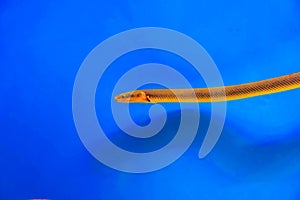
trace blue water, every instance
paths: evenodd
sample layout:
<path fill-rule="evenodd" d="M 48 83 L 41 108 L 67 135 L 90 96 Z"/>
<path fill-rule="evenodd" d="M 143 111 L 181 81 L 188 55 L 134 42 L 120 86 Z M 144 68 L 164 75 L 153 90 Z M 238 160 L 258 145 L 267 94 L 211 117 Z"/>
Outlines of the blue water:
<path fill-rule="evenodd" d="M 300 68 L 300 2 L 296 0 L 276 1 L 185 1 L 181 0 L 155 1 L 64 1 L 1 0 L 0 5 L 0 134 L 0 199 L 25 199 L 38 198 L 61 199 L 232 199 L 300 199 L 300 100 L 300 91 L 296 90 L 267 96 L 231 102 L 227 103 L 227 114 L 225 126 L 220 139 L 211 153 L 203 159 L 198 159 L 198 153 L 210 116 L 210 105 L 202 105 L 200 128 L 193 144 L 181 158 L 166 168 L 151 173 L 141 174 L 132 174 L 120 172 L 110 168 L 97 161 L 86 149 L 80 140 L 74 125 L 72 113 L 72 93 L 74 80 L 82 62 L 92 49 L 110 36 L 129 29 L 148 26 L 169 28 L 183 33 L 191 37 L 201 44 L 215 61 L 226 85 L 248 82 L 297 72 Z M 180 70 L 187 69 L 183 72 L 194 86 L 203 86 L 188 64 L 178 58 L 167 53 L 146 50 L 128 55 L 112 64 L 115 70 L 108 70 L 104 78 L 115 83 L 125 69 L 121 67 L 124 63 L 129 68 L 139 64 L 153 62 L 166 64 Z M 150 151 L 153 145 L 160 148 L 164 142 L 168 142 L 173 135 L 162 137 L 154 144 L 138 144 L 138 141 L 129 141 L 117 127 L 111 118 L 110 106 L 105 106 L 110 100 L 112 90 L 98 87 L 97 94 L 102 90 L 109 95 L 104 98 L 96 97 L 96 104 L 99 119 L 103 119 L 110 138 L 123 147 L 133 151 Z M 131 109 L 137 124 L 145 124 L 149 122 L 148 113 L 149 105 L 132 105 Z M 164 132 L 169 133 L 178 123 L 178 106 L 165 106 L 170 118 Z"/>

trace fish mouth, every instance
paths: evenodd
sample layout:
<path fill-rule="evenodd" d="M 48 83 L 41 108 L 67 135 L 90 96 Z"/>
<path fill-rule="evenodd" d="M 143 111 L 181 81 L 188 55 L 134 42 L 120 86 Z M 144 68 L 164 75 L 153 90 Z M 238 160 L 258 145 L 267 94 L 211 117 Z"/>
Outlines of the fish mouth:
<path fill-rule="evenodd" d="M 127 92 L 123 93 L 120 94 L 115 96 L 115 100 L 118 102 L 123 103 L 151 103 L 151 102 L 148 96 L 144 92 L 140 90 L 136 90 L 136 91 Z"/>
<path fill-rule="evenodd" d="M 115 98 L 115 101 L 122 103 L 129 103 L 130 102 L 130 98 L 126 97 L 126 94 L 128 93 L 122 93 L 118 95 L 117 95 L 113 98 Z"/>

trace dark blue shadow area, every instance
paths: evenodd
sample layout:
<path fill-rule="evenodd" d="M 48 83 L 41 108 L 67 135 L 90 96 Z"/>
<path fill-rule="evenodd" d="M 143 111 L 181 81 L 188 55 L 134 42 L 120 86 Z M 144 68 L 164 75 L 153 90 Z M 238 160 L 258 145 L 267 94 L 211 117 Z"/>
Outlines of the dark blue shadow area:
<path fill-rule="evenodd" d="M 104 186 L 106 193 L 101 196 L 105 198 L 127 198 L 164 199 L 168 198 L 183 199 L 196 199 L 200 198 L 217 199 L 221 198 L 230 199 L 234 198 L 241 199 L 264 198 L 280 199 L 288 197 L 296 198 L 298 187 L 297 183 L 299 174 L 300 144 L 299 136 L 290 137 L 274 142 L 274 141 L 267 144 L 260 144 L 255 140 L 243 137 L 244 131 L 235 127 L 235 122 L 227 120 L 223 131 L 219 141 L 209 156 L 203 159 L 198 159 L 198 153 L 209 124 L 210 116 L 207 112 L 202 112 L 197 136 L 191 146 L 185 154 L 173 164 L 161 170 L 145 174 L 137 174 L 115 173 L 118 183 L 114 189 Z M 148 152 L 149 147 L 158 147 L 162 141 L 166 142 L 174 131 L 173 125 L 178 122 L 178 112 L 171 112 L 168 116 L 168 122 L 160 133 L 160 137 L 155 136 L 139 144 L 135 144 L 136 149 L 143 149 L 139 152 Z M 125 133 L 119 132 L 111 133 L 111 140 L 122 146 L 127 147 L 131 145 L 127 138 L 119 136 Z M 103 168 L 95 164 L 95 176 L 101 176 Z M 288 185 L 282 184 L 287 181 L 293 184 Z M 130 162 L 120 158 L 120 162 Z M 143 163 L 134 163 L 137 165 L 143 165 Z M 273 192 L 278 189 L 280 192 Z M 178 145 L 178 149 L 183 148 Z M 189 131 L 185 134 L 191 134 Z M 115 194 L 113 191 L 119 191 Z M 191 113 L 196 111 L 190 110 Z"/>
<path fill-rule="evenodd" d="M 72 116 L 72 95 L 74 80 L 82 62 L 93 48 L 109 37 L 126 30 L 141 27 L 163 27 L 179 31 L 191 37 L 202 45 L 214 60 L 226 85 L 237 84 L 265 79 L 299 71 L 300 23 L 300 5 L 298 0 L 277 1 L 185 1 L 181 0 L 151 1 L 114 0 L 110 1 L 45 1 L 1 0 L 0 5 L 0 193 L 0 199 L 25 199 L 38 198 L 61 199 L 237 199 L 300 199 L 300 192 L 300 137 L 300 91 L 296 90 L 232 102 L 228 102 L 225 126 L 220 139 L 211 153 L 203 159 L 198 159 L 198 153 L 210 119 L 210 104 L 200 104 L 201 112 L 200 126 L 194 142 L 184 155 L 171 165 L 161 170 L 144 174 L 128 174 L 111 169 L 98 161 L 86 150 L 77 133 Z M 110 107 L 114 86 L 120 77 L 130 69 L 138 65 L 148 63 L 161 63 L 176 69 L 187 78 L 193 87 L 205 87 L 203 79 L 187 61 L 172 53 L 150 49 L 146 49 L 128 53 L 114 61 L 105 72 L 98 85 L 95 106 L 99 121 L 110 139 L 115 143 L 131 151 L 144 152 L 159 148 L 170 141 L 175 135 L 180 115 L 178 104 L 164 106 L 168 114 L 166 126 L 158 135 L 145 140 L 132 138 L 119 129 L 113 119 Z M 146 125 L 149 121 L 148 111 L 151 105 L 130 105 L 131 114 L 138 125 Z M 199 112 L 191 109 L 190 113 Z"/>

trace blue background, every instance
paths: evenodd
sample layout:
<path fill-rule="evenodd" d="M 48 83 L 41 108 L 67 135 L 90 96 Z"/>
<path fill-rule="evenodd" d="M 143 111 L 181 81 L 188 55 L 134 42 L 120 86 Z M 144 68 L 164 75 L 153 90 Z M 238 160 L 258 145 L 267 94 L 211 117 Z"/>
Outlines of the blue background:
<path fill-rule="evenodd" d="M 226 85 L 248 82 L 287 74 L 299 71 L 300 29 L 300 4 L 298 0 L 275 1 L 184 1 L 180 0 L 152 1 L 113 0 L 109 1 L 42 1 L 2 0 L 0 4 L 0 115 L 0 199 L 20 199 L 39 198 L 62 199 L 211 199 L 300 199 L 300 193 L 300 111 L 299 90 L 237 101 L 228 103 L 226 123 L 221 138 L 212 152 L 203 160 L 198 159 L 198 151 L 205 133 L 200 127 L 198 135 L 190 149 L 178 161 L 163 169 L 152 173 L 142 174 L 129 174 L 116 171 L 105 166 L 91 156 L 80 141 L 73 122 L 72 113 L 72 90 L 76 74 L 82 62 L 91 50 L 101 42 L 109 37 L 122 31 L 138 27 L 155 26 L 173 29 L 188 35 L 200 43 L 209 53 L 217 65 Z M 145 51 L 120 61 L 132 67 L 136 64 L 151 62 L 164 63 L 175 67 L 181 61 L 167 54 Z M 147 123 L 147 118 L 149 106 L 133 106 L 131 110 L 142 117 L 136 119 L 139 124 Z M 174 106 L 167 109 L 171 119 L 171 125 L 165 128 L 166 132 L 178 123 L 178 109 Z M 200 126 L 205 127 L 210 116 L 209 105 L 204 105 L 201 114 L 202 119 Z M 198 77 L 192 76 L 192 70 L 185 72 L 188 79 L 197 87 Z M 118 138 L 118 131 L 109 120 L 105 125 L 113 130 L 112 137 Z M 112 71 L 105 73 L 109 80 L 117 80 L 117 74 Z M 97 105 L 111 100 L 111 95 L 105 99 L 97 98 Z M 108 108 L 98 115 L 111 116 Z"/>

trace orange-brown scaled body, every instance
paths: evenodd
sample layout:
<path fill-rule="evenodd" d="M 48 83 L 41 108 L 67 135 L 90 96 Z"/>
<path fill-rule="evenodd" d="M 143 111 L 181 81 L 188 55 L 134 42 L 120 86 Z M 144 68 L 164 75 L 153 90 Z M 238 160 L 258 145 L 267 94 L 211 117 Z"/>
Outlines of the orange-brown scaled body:
<path fill-rule="evenodd" d="M 120 94 L 115 97 L 115 100 L 119 102 L 130 103 L 158 103 L 181 102 L 195 103 L 202 102 L 215 102 L 235 100 L 269 94 L 300 88 L 300 72 L 264 80 L 260 81 L 237 85 L 221 87 L 205 88 L 179 89 L 157 89 L 137 90 Z"/>

